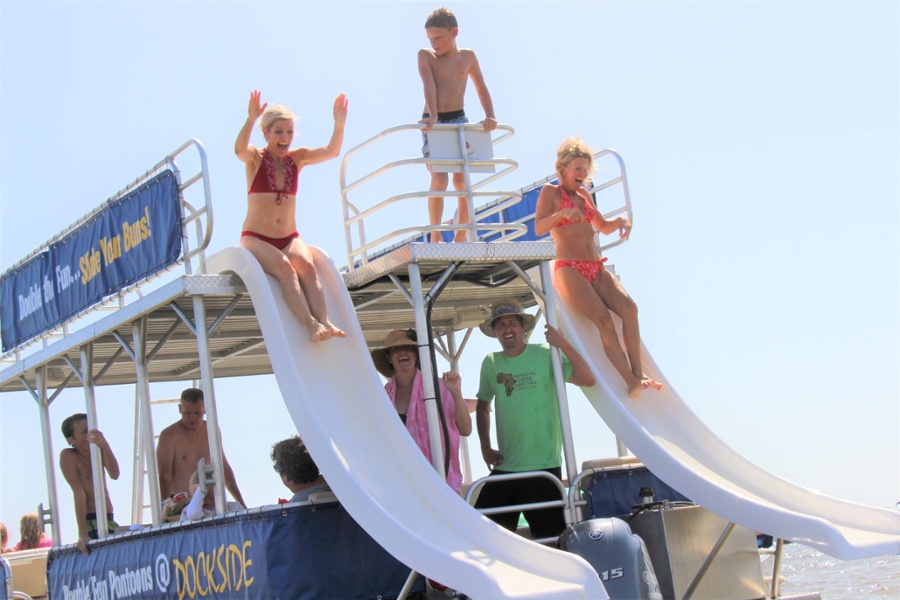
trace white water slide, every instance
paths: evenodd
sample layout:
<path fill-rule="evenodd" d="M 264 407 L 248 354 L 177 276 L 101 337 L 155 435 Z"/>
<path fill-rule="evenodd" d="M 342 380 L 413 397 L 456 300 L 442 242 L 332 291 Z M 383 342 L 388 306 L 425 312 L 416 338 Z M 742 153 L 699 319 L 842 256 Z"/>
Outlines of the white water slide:
<path fill-rule="evenodd" d="M 307 331 L 290 313 L 276 279 L 266 275 L 252 255 L 238 247 L 228 248 L 207 259 L 210 273 L 235 272 L 250 292 L 279 388 L 298 431 L 344 507 L 374 539 L 400 561 L 419 572 L 475 598 L 608 599 L 596 571 L 580 557 L 541 546 L 501 528 L 472 509 L 441 480 L 406 432 L 385 394 L 382 381 L 374 367 L 342 277 L 328 256 L 314 249 L 316 267 L 325 293 L 330 319 L 347 333 L 347 337 L 317 344 L 309 343 Z"/>
<path fill-rule="evenodd" d="M 624 383 L 605 356 L 597 330 L 586 318 L 568 309 L 561 300 L 558 306 L 559 327 L 581 355 L 587 358 L 599 383 L 583 390 L 595 409 L 611 429 L 654 474 L 692 500 L 722 517 L 751 529 L 815 548 L 838 559 L 849 560 L 900 553 L 900 512 L 848 502 L 823 495 L 782 479 L 747 460 L 721 440 L 698 418 L 678 395 L 642 345 L 642 361 L 645 372 L 665 385 L 661 392 L 645 391 L 634 402 L 628 398 Z"/>

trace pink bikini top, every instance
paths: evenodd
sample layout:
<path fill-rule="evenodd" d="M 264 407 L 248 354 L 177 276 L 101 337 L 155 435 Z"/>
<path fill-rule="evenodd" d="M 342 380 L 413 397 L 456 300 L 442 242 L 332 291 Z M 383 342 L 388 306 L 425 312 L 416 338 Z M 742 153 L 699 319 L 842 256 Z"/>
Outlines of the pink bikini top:
<path fill-rule="evenodd" d="M 282 188 L 277 187 L 274 161 L 266 147 L 263 152 L 261 164 L 247 193 L 277 193 L 276 204 L 281 204 L 284 196 L 289 195 L 296 195 L 298 187 L 297 180 L 298 170 L 293 160 L 287 154 L 283 160 L 283 171 L 284 179 Z"/>
<path fill-rule="evenodd" d="M 564 226 L 581 222 L 591 223 L 594 217 L 596 212 L 594 208 L 588 200 L 584 199 L 584 204 L 583 217 L 582 221 L 573 221 L 565 217 L 556 224 L 558 226 Z M 569 196 L 562 184 L 558 184 L 558 188 L 561 194 L 561 200 L 559 206 L 559 210 L 571 208 L 577 208 Z"/>

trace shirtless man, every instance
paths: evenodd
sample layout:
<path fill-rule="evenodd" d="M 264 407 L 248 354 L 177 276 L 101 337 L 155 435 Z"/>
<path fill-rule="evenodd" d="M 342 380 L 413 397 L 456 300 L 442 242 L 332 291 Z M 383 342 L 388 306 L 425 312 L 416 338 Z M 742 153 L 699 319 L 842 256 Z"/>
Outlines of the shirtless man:
<path fill-rule="evenodd" d="M 100 447 L 102 466 L 112 480 L 117 480 L 120 474 L 118 462 L 103 434 L 97 430 L 88 431 L 87 414 L 79 413 L 66 417 L 61 426 L 62 432 L 71 447 L 62 450 L 59 458 L 60 468 L 73 493 L 76 519 L 78 526 L 78 540 L 76 545 L 83 553 L 88 554 L 87 540 L 98 538 L 98 528 L 90 452 L 90 443 Z M 108 532 L 114 532 L 118 526 L 113 519 L 113 509 L 104 477 L 103 485 L 106 492 L 106 508 L 107 528 Z"/>
<path fill-rule="evenodd" d="M 494 130 L 497 126 L 491 97 L 486 85 L 474 50 L 457 48 L 458 23 L 455 15 L 446 8 L 439 8 L 431 13 L 424 24 L 432 49 L 424 48 L 418 52 L 418 68 L 424 86 L 425 106 L 422 121 L 427 132 L 436 124 L 453 124 L 468 123 L 464 110 L 464 98 L 467 81 L 471 78 L 485 114 L 483 125 L 485 131 Z M 443 212 L 443 197 L 429 197 L 429 218 L 431 226 L 440 224 Z M 432 172 L 430 191 L 446 191 L 448 186 L 448 174 Z M 468 206 L 464 195 L 459 200 L 459 224 L 469 223 Z M 454 189 L 458 191 L 466 190 L 464 173 L 456 172 L 453 178 Z M 466 230 L 458 230 L 453 241 L 466 241 Z M 431 242 L 442 241 L 441 231 L 431 231 Z M 422 153 L 426 158 L 430 155 L 427 139 L 423 133 L 425 140 Z"/>
<path fill-rule="evenodd" d="M 163 430 L 160 434 L 157 446 L 157 459 L 161 497 L 165 499 L 179 492 L 188 493 L 191 475 L 197 470 L 197 463 L 202 457 L 207 465 L 212 465 L 208 439 L 207 423 L 204 419 L 205 407 L 202 390 L 189 387 L 182 392 L 179 404 L 181 419 Z M 241 506 L 246 506 L 236 482 L 233 471 L 223 452 L 224 482 L 226 488 Z"/>

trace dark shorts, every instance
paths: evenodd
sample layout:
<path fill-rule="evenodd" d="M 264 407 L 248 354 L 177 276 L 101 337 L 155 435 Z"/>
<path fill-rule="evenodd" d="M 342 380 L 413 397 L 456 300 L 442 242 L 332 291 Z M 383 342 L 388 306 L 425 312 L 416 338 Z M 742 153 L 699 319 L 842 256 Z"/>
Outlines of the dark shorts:
<path fill-rule="evenodd" d="M 437 124 L 465 124 L 469 122 L 463 110 L 457 110 L 459 111 L 454 111 L 442 113 L 438 112 Z M 430 157 L 430 151 L 426 132 L 424 130 L 422 133 L 423 142 L 422 151 L 423 157 Z M 422 118 L 425 119 L 429 117 L 429 113 L 423 113 Z"/>
<path fill-rule="evenodd" d="M 91 539 L 99 539 L 99 530 L 97 517 L 96 513 L 87 513 L 86 516 L 87 524 L 89 529 L 88 534 Z M 107 513 L 107 529 L 108 533 L 114 533 L 119 526 L 114 520 L 114 516 L 113 513 Z"/>
<path fill-rule="evenodd" d="M 475 508 L 488 508 L 557 500 L 561 500 L 560 492 L 554 483 L 544 478 L 534 478 L 509 481 L 487 482 L 479 495 Z M 522 511 L 534 538 L 558 537 L 565 528 L 565 519 L 562 507 Z M 485 516 L 514 533 L 518 526 L 520 512 L 509 512 L 489 515 Z M 542 470 L 561 479 L 561 467 Z M 494 469 L 491 476 L 510 473 Z"/>

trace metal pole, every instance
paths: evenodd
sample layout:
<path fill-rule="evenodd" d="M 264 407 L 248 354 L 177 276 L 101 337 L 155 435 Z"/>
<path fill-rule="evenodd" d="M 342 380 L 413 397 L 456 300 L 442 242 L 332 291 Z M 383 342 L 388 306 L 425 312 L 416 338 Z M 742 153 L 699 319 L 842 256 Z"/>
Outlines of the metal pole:
<path fill-rule="evenodd" d="M 780 576 L 782 564 L 784 540 L 780 538 L 776 538 L 776 546 L 774 554 L 774 562 L 771 586 L 771 598 L 778 598 L 780 595 Z"/>
<path fill-rule="evenodd" d="M 146 331 L 147 319 L 144 317 L 133 323 L 134 355 L 136 371 L 136 399 L 140 416 L 140 453 L 143 457 L 143 464 L 138 462 L 139 467 L 135 470 L 134 477 L 143 477 L 143 467 L 146 467 L 150 500 L 151 520 L 154 525 L 161 524 L 161 498 L 159 484 L 159 473 L 155 450 L 151 408 L 150 403 L 149 378 L 147 363 L 147 338 Z M 133 500 L 139 505 L 143 503 L 143 492 L 140 497 Z M 141 508 L 141 518 L 144 512 Z"/>
<path fill-rule="evenodd" d="M 106 516 L 107 512 L 107 502 L 104 484 L 105 480 L 101 450 L 96 444 L 90 444 L 89 448 L 92 473 L 92 481 L 94 493 L 94 507 L 97 521 L 98 537 L 101 539 L 109 535 Z M 96 407 L 93 379 L 93 347 L 92 342 L 80 347 L 81 375 L 85 398 L 88 431 L 99 429 Z"/>
<path fill-rule="evenodd" d="M 563 452 L 566 464 L 567 479 L 572 482 L 578 473 L 574 448 L 572 429 L 565 383 L 564 371 L 562 367 L 561 353 L 557 348 L 552 348 L 551 357 L 557 394 L 562 436 Z M 556 295 L 551 282 L 549 263 L 545 261 L 540 263 L 540 269 L 546 309 L 545 316 L 547 323 L 554 328 L 559 327 L 556 315 Z"/>
<path fill-rule="evenodd" d="M 437 406 L 436 392 L 431 374 L 432 370 L 431 356 L 428 347 L 429 340 L 423 342 L 421 339 L 418 343 L 418 348 L 429 433 L 432 463 L 435 469 L 442 478 L 446 479 L 445 475 L 443 445 L 439 428 L 439 418 Z M 424 309 L 423 292 L 420 271 L 418 265 L 413 263 L 408 266 L 416 330 L 419 335 L 423 335 L 428 331 Z"/>
<path fill-rule="evenodd" d="M 54 545 L 60 545 L 61 539 L 59 528 L 59 519 L 58 498 L 55 477 L 55 467 L 53 457 L 52 440 L 50 430 L 49 403 L 47 399 L 46 371 L 48 366 L 44 365 L 37 369 L 35 374 L 37 395 L 36 399 L 39 409 L 45 458 L 45 473 L 48 486 L 48 493 L 50 497 L 50 512 L 53 531 L 52 536 Z"/>
<path fill-rule="evenodd" d="M 461 437 L 460 449 L 460 461 L 462 470 L 463 482 L 472 482 L 471 460 L 468 441 L 469 436 Z M 447 334 L 447 341 L 450 358 L 450 367 L 452 371 L 459 372 L 459 357 L 456 344 L 455 335 L 455 331 L 451 329 Z"/>
<path fill-rule="evenodd" d="M 465 183 L 465 190 L 464 194 L 466 199 L 467 208 L 469 215 L 469 222 L 466 228 L 466 241 L 471 242 L 477 241 L 477 231 L 475 223 L 474 200 L 472 191 L 471 178 L 465 132 L 465 125 L 458 125 L 459 142 Z M 459 222 L 455 225 L 459 226 Z"/>
<path fill-rule="evenodd" d="M 193 300 L 195 327 L 199 353 L 202 387 L 204 395 L 204 402 L 207 415 L 207 424 L 210 454 L 213 469 L 215 474 L 214 491 L 216 512 L 223 515 L 226 511 L 226 506 L 224 480 L 224 462 L 214 389 L 212 363 L 209 348 L 209 342 L 204 299 L 203 295 L 194 295 Z"/>
<path fill-rule="evenodd" d="M 413 585 L 418 577 L 418 573 L 413 569 L 405 582 L 403 587 L 401 591 L 396 600 L 406 600 L 408 597 Z"/>
<path fill-rule="evenodd" d="M 140 406 L 137 390 L 135 388 L 134 408 L 135 412 L 133 438 L 132 471 L 133 475 L 132 498 L 131 523 L 143 523 L 143 513 L 144 479 L 146 475 L 143 467 L 144 463 L 143 459 L 141 429 Z"/>

